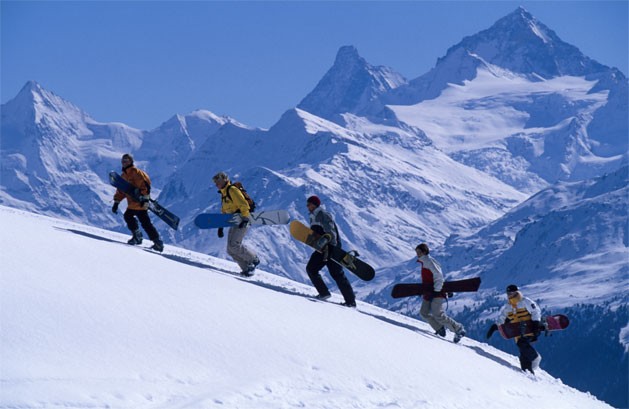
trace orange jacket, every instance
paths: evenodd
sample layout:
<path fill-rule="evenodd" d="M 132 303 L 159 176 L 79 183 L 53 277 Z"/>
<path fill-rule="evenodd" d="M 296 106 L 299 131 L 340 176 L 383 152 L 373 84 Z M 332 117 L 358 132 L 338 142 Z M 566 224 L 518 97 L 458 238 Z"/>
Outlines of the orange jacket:
<path fill-rule="evenodd" d="M 146 173 L 132 165 L 123 170 L 121 177 L 132 185 L 138 189 L 139 195 L 146 196 L 150 195 L 150 188 L 151 182 L 149 177 Z M 128 202 L 128 208 L 134 210 L 143 210 L 142 204 L 135 200 L 134 200 L 132 196 L 121 191 L 117 190 L 114 196 L 114 201 L 119 202 L 126 198 Z"/>

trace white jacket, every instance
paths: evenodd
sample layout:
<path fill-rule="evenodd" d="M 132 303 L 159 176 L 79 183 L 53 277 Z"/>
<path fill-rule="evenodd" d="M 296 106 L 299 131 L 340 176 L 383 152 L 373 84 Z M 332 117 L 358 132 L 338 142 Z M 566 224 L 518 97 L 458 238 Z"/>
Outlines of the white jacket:
<path fill-rule="evenodd" d="M 530 314 L 530 319 L 534 321 L 541 321 L 541 311 L 538 305 L 532 300 L 521 295 L 521 292 L 519 295 L 520 299 L 514 307 L 510 302 L 501 309 L 500 317 L 503 319 L 496 323 L 502 324 L 505 318 L 510 318 L 513 322 L 518 322 L 526 319 L 528 314 Z"/>

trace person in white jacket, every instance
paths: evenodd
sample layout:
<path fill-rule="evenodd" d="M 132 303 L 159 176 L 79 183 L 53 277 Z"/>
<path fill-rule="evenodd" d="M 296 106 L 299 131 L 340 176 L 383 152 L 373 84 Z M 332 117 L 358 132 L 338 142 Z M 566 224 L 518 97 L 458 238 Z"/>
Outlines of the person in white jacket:
<path fill-rule="evenodd" d="M 499 321 L 491 327 L 487 335 L 488 339 L 496 329 L 499 324 L 520 322 L 532 320 L 533 324 L 533 331 L 514 338 L 519 350 L 519 357 L 521 369 L 533 373 L 535 369 L 539 368 L 539 364 L 541 360 L 541 356 L 532 345 L 537 339 L 544 326 L 541 322 L 541 311 L 538 305 L 531 299 L 523 296 L 516 285 L 512 284 L 506 287 L 508 302 L 501 310 Z"/>
<path fill-rule="evenodd" d="M 417 262 L 421 264 L 421 271 L 423 295 L 422 296 L 423 300 L 420 310 L 420 315 L 424 320 L 428 322 L 438 335 L 445 337 L 447 328 L 455 334 L 453 340 L 457 344 L 466 333 L 463 325 L 457 322 L 445 314 L 444 305 L 447 295 L 443 290 L 444 278 L 442 272 L 441 267 L 437 261 L 429 255 L 430 251 L 426 243 L 422 243 L 415 248 L 418 259 Z"/>

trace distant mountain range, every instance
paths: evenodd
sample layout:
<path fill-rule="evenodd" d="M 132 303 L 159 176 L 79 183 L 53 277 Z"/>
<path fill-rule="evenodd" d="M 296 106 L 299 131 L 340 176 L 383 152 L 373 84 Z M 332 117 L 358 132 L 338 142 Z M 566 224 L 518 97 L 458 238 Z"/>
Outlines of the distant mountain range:
<path fill-rule="evenodd" d="M 590 59 L 520 7 L 488 28 L 451 47 L 429 72 L 409 81 L 389 67 L 372 66 L 351 46 L 341 47 L 330 70 L 296 108 L 288 110 L 269 130 L 253 128 L 228 117 L 220 117 L 203 110 L 172 117 L 154 130 L 140 130 L 118 123 L 99 123 L 78 107 L 31 81 L 13 99 L 2 106 L 0 204 L 65 218 L 105 228 L 126 231 L 123 220 L 110 212 L 113 192 L 106 179 L 107 171 L 118 168 L 121 154 L 132 151 L 138 165 L 152 175 L 154 196 L 183 220 L 176 232 L 156 222 L 166 241 L 225 258 L 225 243 L 209 231 L 198 231 L 191 222 L 197 213 L 219 209 L 219 197 L 210 179 L 218 171 L 227 171 L 235 181 L 240 179 L 262 209 L 285 208 L 294 218 L 306 219 L 305 198 L 316 193 L 336 218 L 346 247 L 357 249 L 377 270 L 377 280 L 369 283 L 353 281 L 361 298 L 398 310 L 409 306 L 394 303 L 387 295 L 393 282 L 419 279 L 412 249 L 421 241 L 429 242 L 451 277 L 481 275 L 486 294 L 500 293 L 506 283 L 517 282 L 532 296 L 543 298 L 549 307 L 567 307 L 582 303 L 614 307 L 606 295 L 610 287 L 627 295 L 627 241 L 628 81 L 622 72 Z M 305 264 L 309 251 L 291 239 L 284 227 L 253 228 L 247 239 L 259 253 L 263 269 L 307 283 Z"/>

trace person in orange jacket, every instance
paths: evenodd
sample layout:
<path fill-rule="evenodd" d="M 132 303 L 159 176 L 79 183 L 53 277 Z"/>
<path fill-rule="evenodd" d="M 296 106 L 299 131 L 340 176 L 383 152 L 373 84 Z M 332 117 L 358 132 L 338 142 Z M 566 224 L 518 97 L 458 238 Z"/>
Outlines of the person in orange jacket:
<path fill-rule="evenodd" d="M 134 159 L 131 154 L 127 153 L 122 156 L 121 162 L 122 164 L 122 172 L 121 177 L 135 187 L 138 191 L 140 201 L 136 201 L 132 196 L 121 191 L 117 190 L 114 196 L 114 203 L 111 211 L 116 214 L 120 203 L 124 198 L 128 202 L 127 209 L 124 214 L 124 219 L 129 229 L 132 233 L 132 237 L 128 240 L 128 244 L 134 245 L 138 245 L 142 243 L 143 237 L 138 225 L 138 219 L 149 238 L 154 243 L 151 248 L 159 252 L 163 251 L 164 246 L 159 234 L 149 218 L 148 211 L 149 206 L 151 181 L 147 174 L 134 166 Z"/>

